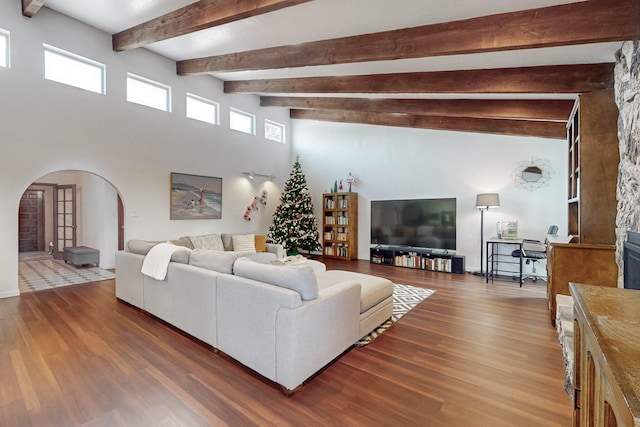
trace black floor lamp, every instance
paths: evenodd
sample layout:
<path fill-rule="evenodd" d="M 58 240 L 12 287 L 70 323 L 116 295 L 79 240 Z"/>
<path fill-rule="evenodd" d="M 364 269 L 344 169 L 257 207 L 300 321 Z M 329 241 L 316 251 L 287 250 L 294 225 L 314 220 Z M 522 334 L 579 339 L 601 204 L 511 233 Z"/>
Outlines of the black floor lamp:
<path fill-rule="evenodd" d="M 498 193 L 483 193 L 477 194 L 476 203 L 476 208 L 480 210 L 481 217 L 480 238 L 480 272 L 477 271 L 473 274 L 484 276 L 483 267 L 483 248 L 484 244 L 483 229 L 483 218 L 484 212 L 490 208 L 496 208 L 500 206 L 499 196 Z"/>

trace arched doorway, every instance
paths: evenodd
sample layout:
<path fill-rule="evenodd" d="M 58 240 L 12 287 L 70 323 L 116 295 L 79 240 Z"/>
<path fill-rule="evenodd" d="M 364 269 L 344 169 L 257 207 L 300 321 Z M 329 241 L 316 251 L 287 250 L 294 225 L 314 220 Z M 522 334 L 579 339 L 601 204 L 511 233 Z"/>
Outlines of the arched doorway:
<path fill-rule="evenodd" d="M 47 267 L 60 268 L 59 264 L 52 262 L 47 265 L 45 261 L 61 259 L 65 247 L 78 246 L 86 246 L 98 250 L 100 254 L 97 270 L 112 270 L 115 266 L 115 252 L 123 246 L 124 212 L 120 196 L 116 188 L 101 176 L 89 172 L 77 170 L 67 170 L 50 173 L 39 178 L 26 189 L 20 201 L 18 234 L 19 268 L 19 286 L 21 294 L 26 288 L 25 282 L 29 285 L 28 290 L 34 290 L 24 272 L 36 273 L 40 280 L 49 273 Z M 77 274 L 91 278 L 97 277 L 89 270 L 79 270 Z M 52 280 L 46 283 L 55 287 L 61 280 Z M 109 277 L 107 273 L 100 272 L 105 278 Z M 43 271 L 34 272 L 35 267 Z M 34 265 L 24 264 L 28 261 Z"/>

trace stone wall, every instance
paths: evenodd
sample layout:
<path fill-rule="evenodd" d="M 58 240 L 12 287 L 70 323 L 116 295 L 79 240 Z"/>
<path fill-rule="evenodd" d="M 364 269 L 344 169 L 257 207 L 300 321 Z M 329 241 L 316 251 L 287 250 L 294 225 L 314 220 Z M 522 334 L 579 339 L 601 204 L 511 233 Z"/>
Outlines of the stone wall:
<path fill-rule="evenodd" d="M 617 54 L 615 72 L 615 99 L 619 110 L 618 131 L 620 158 L 617 191 L 618 205 L 616 223 L 616 259 L 619 269 L 618 287 L 622 287 L 622 275 L 623 271 L 622 248 L 628 230 L 640 232 L 640 41 L 626 41 Z"/>

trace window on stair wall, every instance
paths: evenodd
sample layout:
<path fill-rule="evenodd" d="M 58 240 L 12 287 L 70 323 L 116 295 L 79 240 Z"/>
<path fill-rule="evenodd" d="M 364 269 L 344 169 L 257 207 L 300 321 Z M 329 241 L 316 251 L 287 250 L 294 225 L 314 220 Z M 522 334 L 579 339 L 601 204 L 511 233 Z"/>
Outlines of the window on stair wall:
<path fill-rule="evenodd" d="M 255 115 L 249 113 L 235 108 L 230 108 L 230 129 L 253 135 L 257 134 L 256 133 L 256 119 Z"/>
<path fill-rule="evenodd" d="M 143 105 L 167 112 L 171 112 L 171 87 L 166 85 L 131 73 L 127 73 L 127 101 Z"/>
<path fill-rule="evenodd" d="M 285 143 L 285 125 L 266 119 L 265 120 L 264 125 L 265 139 L 266 139 L 282 143 Z"/>
<path fill-rule="evenodd" d="M 10 67 L 10 41 L 9 32 L 0 28 L 0 67 Z"/>
<path fill-rule="evenodd" d="M 43 43 L 44 55 L 44 75 L 45 79 L 61 83 L 100 94 L 106 94 L 106 66 L 103 64 L 85 57 Z"/>
<path fill-rule="evenodd" d="M 186 114 L 188 118 L 194 119 L 216 125 L 219 125 L 219 103 L 187 92 L 186 99 Z"/>

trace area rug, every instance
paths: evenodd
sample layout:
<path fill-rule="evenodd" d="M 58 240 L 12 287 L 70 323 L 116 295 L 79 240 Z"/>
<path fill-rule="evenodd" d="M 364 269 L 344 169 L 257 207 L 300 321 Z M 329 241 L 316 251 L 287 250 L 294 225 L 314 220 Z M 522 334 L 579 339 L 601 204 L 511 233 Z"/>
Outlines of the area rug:
<path fill-rule="evenodd" d="M 428 289 L 416 287 L 408 285 L 394 284 L 393 299 L 393 311 L 392 318 L 388 320 L 373 331 L 355 343 L 355 346 L 361 347 L 369 344 L 407 313 L 425 299 L 436 291 Z"/>
<path fill-rule="evenodd" d="M 25 257 L 21 256 L 19 264 L 19 278 L 18 282 L 20 293 L 30 292 L 57 287 L 99 281 L 116 277 L 112 272 L 96 267 L 80 268 L 76 268 L 68 264 L 61 260 L 55 260 L 50 255 L 47 257 L 39 257 L 33 256 Z"/>

